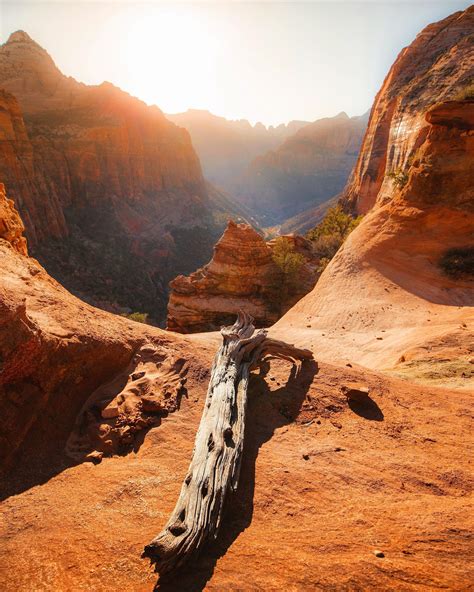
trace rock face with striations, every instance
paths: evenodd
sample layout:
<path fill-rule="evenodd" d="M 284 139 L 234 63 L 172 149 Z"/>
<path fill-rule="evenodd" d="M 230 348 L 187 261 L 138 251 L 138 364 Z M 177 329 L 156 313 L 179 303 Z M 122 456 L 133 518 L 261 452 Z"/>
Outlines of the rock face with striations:
<path fill-rule="evenodd" d="M 4 184 L 0 182 L 0 240 L 3 240 L 10 244 L 17 252 L 23 255 L 27 255 L 27 250 L 26 239 L 23 237 L 24 227 L 20 217 L 14 205 L 14 202 L 6 197 Z"/>
<path fill-rule="evenodd" d="M 439 22 L 429 25 L 416 38 L 410 46 L 402 50 L 389 72 L 375 100 L 358 161 L 343 198 L 349 208 L 363 214 L 369 211 L 377 200 L 380 204 L 390 199 L 395 189 L 406 181 L 411 169 L 418 160 L 420 147 L 429 140 L 428 135 L 440 135 L 436 127 L 429 125 L 437 121 L 426 116 L 427 112 L 436 105 L 436 113 L 452 113 L 445 121 L 450 121 L 449 128 L 453 128 L 456 106 L 442 108 L 440 104 L 462 95 L 470 85 L 472 94 L 474 51 L 472 33 L 474 25 L 474 8 L 456 13 Z M 450 157 L 455 158 L 455 152 L 450 148 Z"/>
<path fill-rule="evenodd" d="M 474 6 L 426 28 L 398 57 L 376 98 L 356 170 L 343 198 L 345 206 L 366 215 L 324 271 L 314 290 L 299 302 L 275 327 L 287 333 L 289 324 L 296 330 L 311 320 L 315 338 L 322 341 L 321 354 L 335 359 L 342 356 L 370 367 L 389 368 L 402 376 L 472 388 L 472 337 L 474 294 L 474 270 L 471 263 L 474 249 L 474 99 L 472 90 Z M 456 254 L 450 268 L 443 262 L 450 253 Z"/>
<path fill-rule="evenodd" d="M 208 258 L 214 242 L 222 230 L 222 224 L 215 221 L 215 208 L 187 131 L 172 124 L 157 107 L 150 107 L 108 83 L 90 87 L 62 74 L 47 53 L 25 33 L 18 31 L 0 49 L 0 86 L 5 92 L 0 93 L 0 151 L 5 157 L 0 160 L 0 174 L 24 221 L 31 252 L 68 288 L 97 304 L 115 303 L 136 310 L 147 311 L 156 319 L 163 314 L 167 283 L 178 271 L 187 272 L 194 269 Z"/>
<path fill-rule="evenodd" d="M 168 311 L 167 329 L 178 332 L 187 333 L 215 330 L 232 321 L 241 308 L 254 317 L 257 326 L 269 326 L 274 322 L 300 298 L 312 288 L 318 276 L 317 262 L 313 256 L 309 241 L 299 236 L 286 236 L 281 239 L 290 242 L 295 252 L 303 255 L 305 262 L 300 269 L 295 289 L 282 297 L 283 291 L 279 270 L 272 257 L 274 241 L 267 243 L 251 226 L 230 221 L 225 232 L 215 247 L 213 259 L 203 268 L 198 270 L 187 277 L 180 275 L 170 283 L 171 290 Z"/>

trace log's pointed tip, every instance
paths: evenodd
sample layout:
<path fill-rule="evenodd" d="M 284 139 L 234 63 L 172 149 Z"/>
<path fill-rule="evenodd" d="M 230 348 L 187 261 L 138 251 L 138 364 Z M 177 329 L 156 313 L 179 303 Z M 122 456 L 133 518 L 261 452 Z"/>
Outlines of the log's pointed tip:
<path fill-rule="evenodd" d="M 154 573 L 160 573 L 159 557 L 157 556 L 155 547 L 151 544 L 145 546 L 141 556 L 142 559 L 149 559 L 150 565 L 153 569 Z"/>
<path fill-rule="evenodd" d="M 142 560 L 143 559 L 150 559 L 151 564 L 156 564 L 156 563 L 159 559 L 156 548 L 152 543 L 145 546 L 141 555 Z"/>

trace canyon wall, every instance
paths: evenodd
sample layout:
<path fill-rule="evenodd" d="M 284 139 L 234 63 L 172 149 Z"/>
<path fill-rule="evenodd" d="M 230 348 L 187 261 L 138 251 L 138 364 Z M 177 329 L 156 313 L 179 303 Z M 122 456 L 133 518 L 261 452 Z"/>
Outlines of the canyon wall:
<path fill-rule="evenodd" d="M 398 58 L 376 99 L 355 173 L 342 200 L 346 207 L 366 214 L 323 273 L 313 291 L 304 298 L 275 325 L 275 334 L 296 331 L 305 342 L 313 340 L 321 356 L 348 360 L 374 368 L 384 368 L 402 377 L 472 389 L 472 342 L 474 294 L 474 167 L 474 97 L 472 93 L 474 6 L 426 28 Z"/>
<path fill-rule="evenodd" d="M 256 326 L 262 327 L 271 325 L 298 300 L 312 288 L 318 276 L 318 261 L 314 258 L 309 241 L 299 236 L 287 236 L 276 239 L 288 243 L 292 252 L 299 254 L 303 259 L 296 276 L 286 285 L 288 279 L 272 258 L 276 241 L 265 242 L 264 238 L 248 225 L 235 223 L 230 221 L 223 235 L 215 247 L 212 260 L 205 266 L 186 277 L 182 275 L 170 282 L 170 294 L 167 329 L 182 333 L 190 333 L 215 330 L 232 322 L 241 308 L 254 317 Z"/>
<path fill-rule="evenodd" d="M 4 183 L 0 183 L 0 240 L 6 241 L 8 243 L 19 253 L 23 255 L 27 255 L 27 247 L 26 240 L 23 235 L 24 231 L 24 225 L 14 205 L 13 200 L 8 199 L 5 193 Z"/>
<path fill-rule="evenodd" d="M 132 309 L 150 313 L 155 320 L 162 318 L 167 294 L 167 282 L 178 273 L 191 271 L 208 259 L 214 242 L 222 230 L 227 204 L 216 205 L 203 178 L 199 161 L 187 131 L 172 124 L 157 107 L 151 107 L 108 83 L 89 87 L 61 74 L 48 53 L 22 31 L 12 34 L 0 50 L 0 124 L 1 176 L 24 221 L 31 252 L 67 287 L 87 300 L 104 307 Z"/>
<path fill-rule="evenodd" d="M 474 11 L 472 7 L 465 11 L 456 13 L 439 22 L 431 24 L 420 33 L 409 47 L 402 50 L 389 72 L 377 95 L 371 111 L 370 119 L 358 160 L 351 179 L 344 193 L 343 200 L 348 208 L 359 213 L 367 213 L 378 200 L 381 204 L 390 199 L 397 185 L 405 182 L 410 169 L 418 157 L 417 152 L 432 129 L 425 117 L 426 112 L 438 103 L 454 99 L 468 90 L 474 79 L 474 46 L 473 41 Z"/>

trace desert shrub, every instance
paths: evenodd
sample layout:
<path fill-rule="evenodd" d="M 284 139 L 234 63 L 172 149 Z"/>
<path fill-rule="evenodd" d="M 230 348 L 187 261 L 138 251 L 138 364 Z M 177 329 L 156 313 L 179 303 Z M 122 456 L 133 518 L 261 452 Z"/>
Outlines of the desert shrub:
<path fill-rule="evenodd" d="M 465 86 L 458 91 L 453 97 L 454 100 L 462 101 L 467 100 L 474 100 L 474 83 L 470 82 Z"/>
<path fill-rule="evenodd" d="M 332 259 L 338 250 L 342 243 L 344 239 L 342 235 L 335 233 L 336 234 L 322 235 L 318 237 L 313 243 L 314 254 L 321 259 Z"/>
<path fill-rule="evenodd" d="M 295 251 L 293 244 L 282 236 L 276 239 L 272 254 L 272 258 L 281 273 L 281 277 L 286 284 L 290 286 L 295 283 L 300 269 L 306 260 L 303 255 Z"/>
<path fill-rule="evenodd" d="M 275 310 L 281 315 L 285 312 L 289 298 L 297 291 L 299 274 L 302 266 L 306 260 L 302 254 L 296 252 L 292 243 L 283 237 L 278 237 L 275 242 L 272 253 L 272 258 L 275 264 L 275 271 L 271 272 L 270 281 L 270 285 L 272 289 L 271 306 Z"/>
<path fill-rule="evenodd" d="M 133 321 L 145 324 L 148 324 L 148 313 L 133 312 L 131 313 L 122 313 L 124 314 L 120 315 Z"/>
<path fill-rule="evenodd" d="M 336 253 L 346 238 L 354 228 L 358 225 L 362 218 L 361 216 L 355 218 L 345 212 L 339 204 L 328 210 L 324 219 L 313 229 L 308 232 L 306 236 L 313 244 L 313 250 L 316 257 L 319 257 L 318 271 L 322 272 Z"/>
<path fill-rule="evenodd" d="M 393 171 L 389 173 L 388 172 L 388 177 L 392 179 L 393 181 L 395 186 L 399 188 L 403 188 L 406 184 L 408 180 L 408 174 L 404 171 L 400 169 L 395 170 L 397 171 Z"/>
<path fill-rule="evenodd" d="M 439 261 L 439 266 L 446 275 L 456 279 L 474 277 L 474 246 L 467 246 L 448 249 L 442 256 Z"/>
<path fill-rule="evenodd" d="M 313 242 L 322 236 L 337 236 L 343 239 L 347 237 L 350 232 L 357 226 L 361 219 L 361 216 L 355 218 L 349 214 L 346 213 L 339 204 L 328 210 L 323 220 L 313 229 L 307 233 L 307 238 Z"/>

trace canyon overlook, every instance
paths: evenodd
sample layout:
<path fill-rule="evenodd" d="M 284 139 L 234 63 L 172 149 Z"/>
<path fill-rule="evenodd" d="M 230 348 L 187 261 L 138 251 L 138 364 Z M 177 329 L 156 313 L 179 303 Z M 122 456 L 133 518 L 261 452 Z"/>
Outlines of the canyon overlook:
<path fill-rule="evenodd" d="M 474 139 L 473 50 L 474 10 L 472 6 L 425 28 L 396 59 L 374 102 L 355 168 L 338 202 L 345 213 L 364 216 L 322 272 L 310 241 L 290 234 L 268 242 L 250 224 L 227 222 L 228 214 L 245 219 L 245 213 L 204 180 L 188 133 L 167 121 L 158 109 L 147 106 L 112 86 L 88 87 L 62 75 L 47 54 L 24 33 L 14 33 L 0 54 L 0 142 L 0 539 L 1 588 L 8 592 L 36 589 L 51 592 L 78 590 L 116 591 L 333 590 L 468 590 L 472 585 L 473 476 L 472 408 L 474 387 L 474 272 L 472 268 L 474 220 Z M 190 564 L 165 577 L 158 577 L 141 557 L 144 547 L 164 526 L 166 536 L 180 535 L 188 529 L 187 514 L 167 524 L 187 473 L 210 379 L 212 361 L 222 337 L 213 330 L 230 321 L 242 306 L 268 327 L 268 338 L 292 343 L 311 352 L 302 364 L 275 358 L 249 373 L 245 443 L 237 491 L 226 497 L 220 533 Z M 164 308 L 166 283 L 172 271 L 182 272 L 171 284 L 167 331 L 102 310 L 70 293 L 87 289 L 87 299 L 100 302 L 119 289 L 116 302 L 128 302 Z M 275 284 L 275 250 L 283 243 L 305 258 L 284 301 L 281 275 Z M 203 500 L 213 485 L 211 481 L 198 491 Z M 204 448 L 220 453 L 211 437 Z M 187 261 L 175 262 L 186 249 Z M 223 443 L 232 452 L 233 439 Z"/>

